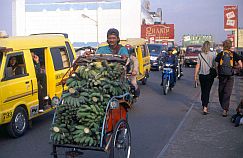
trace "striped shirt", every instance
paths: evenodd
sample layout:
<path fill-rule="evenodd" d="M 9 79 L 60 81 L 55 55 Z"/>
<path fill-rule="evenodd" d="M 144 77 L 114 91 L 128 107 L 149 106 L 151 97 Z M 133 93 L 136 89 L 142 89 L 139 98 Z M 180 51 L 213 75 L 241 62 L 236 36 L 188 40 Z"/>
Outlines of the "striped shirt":
<path fill-rule="evenodd" d="M 211 52 L 211 51 L 207 53 L 203 53 L 202 51 L 201 56 L 199 53 L 198 55 L 198 62 L 200 65 L 199 74 L 206 75 L 208 75 L 210 71 L 210 67 L 215 67 L 215 64 L 216 52 Z M 207 63 L 203 60 L 205 59 L 207 62 Z M 203 59 L 202 57 L 203 55 Z M 209 67 L 208 65 L 209 63 Z"/>

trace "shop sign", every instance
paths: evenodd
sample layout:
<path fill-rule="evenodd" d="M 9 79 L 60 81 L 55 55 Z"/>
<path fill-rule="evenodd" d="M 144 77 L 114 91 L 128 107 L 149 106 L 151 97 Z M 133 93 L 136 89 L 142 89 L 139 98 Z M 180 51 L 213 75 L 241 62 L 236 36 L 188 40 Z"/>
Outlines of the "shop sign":
<path fill-rule="evenodd" d="M 237 29 L 238 13 L 238 7 L 234 5 L 230 6 L 224 6 L 224 29 L 228 31 L 232 30 L 236 30 Z"/>
<path fill-rule="evenodd" d="M 155 44 L 155 36 L 149 36 L 148 39 L 149 43 L 153 44 L 154 42 Z"/>
<path fill-rule="evenodd" d="M 141 37 L 146 39 L 149 40 L 149 37 L 154 36 L 155 36 L 155 40 L 171 39 L 174 40 L 174 24 L 153 24 L 155 25 L 151 24 L 146 24 L 141 26 Z"/>
<path fill-rule="evenodd" d="M 235 45 L 235 39 L 234 34 L 227 34 L 227 39 L 228 39 L 232 42 L 232 46 L 234 49 Z"/>

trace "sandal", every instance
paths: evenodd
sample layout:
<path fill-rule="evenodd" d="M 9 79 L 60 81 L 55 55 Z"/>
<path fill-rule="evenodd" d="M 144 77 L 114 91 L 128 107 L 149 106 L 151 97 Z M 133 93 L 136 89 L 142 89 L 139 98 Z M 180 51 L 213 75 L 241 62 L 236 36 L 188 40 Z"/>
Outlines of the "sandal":
<path fill-rule="evenodd" d="M 203 115 L 207 115 L 208 113 L 208 108 L 207 107 L 203 107 Z"/>
<path fill-rule="evenodd" d="M 223 114 L 222 115 L 223 117 L 227 117 L 228 113 L 227 115 L 227 110 L 223 110 Z"/>

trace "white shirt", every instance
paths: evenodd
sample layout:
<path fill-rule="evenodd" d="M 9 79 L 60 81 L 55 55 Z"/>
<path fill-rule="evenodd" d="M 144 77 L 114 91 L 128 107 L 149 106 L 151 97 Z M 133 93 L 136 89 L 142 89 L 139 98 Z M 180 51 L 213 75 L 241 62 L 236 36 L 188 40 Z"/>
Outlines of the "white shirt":
<path fill-rule="evenodd" d="M 208 75 L 210 71 L 209 72 L 210 68 L 210 67 L 214 67 L 215 65 L 216 52 L 211 52 L 211 51 L 207 53 L 203 53 L 202 51 L 201 56 L 199 53 L 198 56 L 198 61 L 200 65 L 199 74 Z M 206 62 L 204 60 L 205 58 Z M 203 59 L 202 57 L 203 55 Z M 209 63 L 209 67 L 208 65 Z"/>

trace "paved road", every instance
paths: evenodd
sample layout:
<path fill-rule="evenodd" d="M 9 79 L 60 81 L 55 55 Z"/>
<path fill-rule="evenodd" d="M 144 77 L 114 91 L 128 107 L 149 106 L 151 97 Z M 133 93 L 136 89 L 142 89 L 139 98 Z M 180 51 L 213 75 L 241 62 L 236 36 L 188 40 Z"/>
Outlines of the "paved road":
<path fill-rule="evenodd" d="M 229 113 L 229 117 L 222 117 L 222 109 L 219 103 L 218 96 L 218 79 L 215 79 L 211 92 L 210 98 L 209 109 L 209 115 L 202 115 L 202 107 L 199 99 L 193 103 L 192 107 L 181 127 L 175 136 L 171 140 L 168 144 L 165 151 L 160 153 L 160 155 L 156 158 L 242 158 L 243 152 L 243 130 L 242 126 L 238 127 L 234 127 L 234 125 L 231 121 L 231 116 L 237 112 L 235 110 L 240 101 L 243 97 L 243 77 L 239 77 L 235 76 L 235 80 L 230 102 Z"/>
<path fill-rule="evenodd" d="M 188 68 L 184 70 L 184 76 L 177 82 L 176 87 L 167 96 L 163 95 L 160 85 L 160 72 L 156 71 L 152 72 L 147 84 L 148 85 L 141 85 L 141 96 L 138 101 L 129 112 L 129 122 L 132 133 L 132 151 L 131 158 L 156 158 L 167 143 L 180 123 L 186 113 L 189 109 L 192 102 L 199 95 L 199 88 L 193 88 L 193 68 Z M 49 130 L 53 113 L 51 113 L 33 120 L 33 128 L 29 129 L 25 136 L 17 139 L 10 139 L 2 130 L 0 133 L 0 158 L 15 158 L 19 157 L 28 158 L 43 158 L 50 157 L 51 150 L 51 146 L 49 143 Z M 93 152 L 85 151 L 82 158 L 95 158 L 106 157 L 106 154 L 98 152 Z"/>

